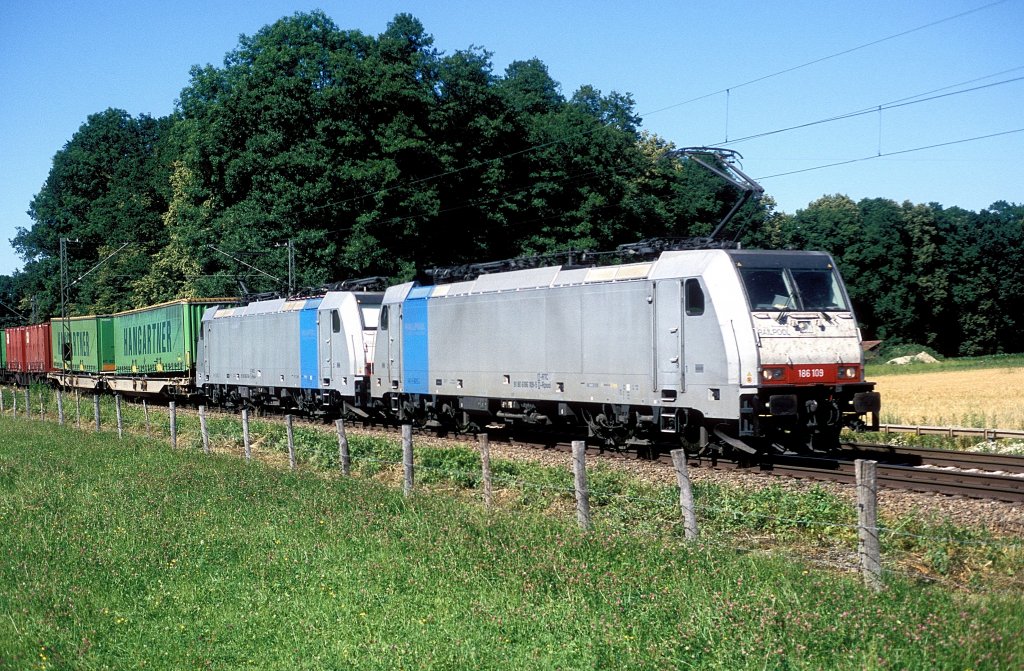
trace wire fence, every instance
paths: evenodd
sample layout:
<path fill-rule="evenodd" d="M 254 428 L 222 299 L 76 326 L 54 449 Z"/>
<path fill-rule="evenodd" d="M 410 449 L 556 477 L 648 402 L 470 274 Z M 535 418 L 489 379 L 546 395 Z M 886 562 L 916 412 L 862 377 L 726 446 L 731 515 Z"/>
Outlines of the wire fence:
<path fill-rule="evenodd" d="M 423 457 L 446 448 L 417 447 L 422 460 L 412 460 L 411 429 L 402 439 L 408 442 L 408 458 L 392 446 L 382 451 L 395 453 L 394 457 L 363 449 L 347 454 L 346 426 L 340 421 L 337 427 L 340 450 L 337 464 L 322 460 L 331 467 L 347 462 L 374 472 L 390 469 L 404 471 L 407 494 L 414 488 L 414 473 L 419 473 L 431 491 L 460 492 L 477 490 L 485 481 L 505 492 L 534 493 L 575 502 L 581 516 L 580 496 L 586 496 L 587 520 L 583 527 L 590 529 L 589 504 L 594 501 L 599 518 L 606 521 L 626 512 L 644 511 L 635 517 L 630 533 L 657 538 L 687 536 L 694 548 L 707 551 L 764 552 L 835 570 L 863 572 L 868 585 L 880 590 L 883 579 L 893 577 L 939 583 L 958 589 L 985 589 L 951 578 L 949 564 L 964 561 L 952 555 L 1010 553 L 1024 563 L 1024 538 L 979 536 L 951 527 L 940 532 L 929 529 L 911 531 L 856 519 L 856 505 L 840 520 L 730 507 L 707 501 L 691 503 L 692 512 L 700 522 L 700 535 L 687 529 L 685 504 L 680 511 L 685 477 L 679 477 L 679 490 L 661 484 L 626 483 L 636 491 L 587 486 L 584 467 L 584 492 L 580 491 L 580 479 L 567 469 L 543 467 L 550 481 L 540 482 L 517 474 L 486 472 L 481 467 L 490 461 L 481 457 L 470 465 L 430 464 Z M 83 430 L 102 431 L 115 419 L 118 439 L 126 432 L 167 439 L 175 435 L 179 446 L 210 451 L 210 432 L 205 410 L 157 408 L 144 401 L 127 403 L 120 396 L 104 397 L 90 393 L 83 406 L 82 394 L 65 395 L 41 385 L 20 389 L 0 388 L 0 416 L 57 421 Z M 214 413 L 222 443 L 237 449 L 242 436 L 265 454 L 287 451 L 290 469 L 298 466 L 293 431 L 283 432 L 280 424 L 263 422 L 258 431 L 251 431 L 247 414 Z M 816 552 L 793 551 L 780 536 L 788 532 L 816 534 Z M 934 554 L 942 565 L 934 570 L 904 560 L 902 555 L 915 552 Z M 327 450 L 324 429 L 316 428 L 322 446 L 298 450 L 306 465 Z M 865 558 L 864 537 L 886 546 L 887 554 L 871 558 Z M 744 535 L 767 531 L 770 535 L 755 545 L 744 545 Z M 860 482 L 859 488 L 870 487 L 874 498 L 878 487 Z M 581 449 L 574 459 L 586 460 Z M 281 444 L 286 432 L 287 446 Z"/>

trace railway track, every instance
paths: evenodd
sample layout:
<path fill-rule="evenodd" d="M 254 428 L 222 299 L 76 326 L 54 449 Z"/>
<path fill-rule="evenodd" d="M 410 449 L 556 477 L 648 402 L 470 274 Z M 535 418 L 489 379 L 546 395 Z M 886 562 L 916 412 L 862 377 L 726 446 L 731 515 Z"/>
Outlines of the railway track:
<path fill-rule="evenodd" d="M 857 458 L 877 461 L 877 481 L 880 487 L 1012 502 L 1024 502 L 1024 456 L 939 450 L 931 448 L 845 443 L 843 454 L 838 458 L 791 456 L 771 456 L 760 459 L 721 460 L 692 459 L 690 463 L 697 466 L 706 465 L 716 468 L 742 469 L 804 479 L 854 484 L 854 463 Z"/>
<path fill-rule="evenodd" d="M 1010 502 L 1024 502 L 1024 456 L 951 451 L 929 448 L 860 443 L 844 443 L 844 455 L 837 459 L 814 457 L 767 457 L 757 460 L 695 457 L 688 461 L 693 466 L 755 471 L 785 477 L 855 484 L 854 463 L 856 459 L 869 459 L 879 462 L 876 470 L 878 486 L 888 488 Z M 517 437 L 516 442 L 549 449 L 571 450 L 570 442 L 554 441 L 548 435 L 535 444 Z M 595 447 L 587 449 L 589 454 L 638 459 L 647 458 L 635 451 L 611 452 Z M 671 465 L 671 457 L 665 453 L 656 457 L 659 462 Z M 491 434 L 492 439 L 501 439 L 502 433 Z"/>
<path fill-rule="evenodd" d="M 691 457 L 688 462 L 690 466 L 763 473 L 785 477 L 850 484 L 855 484 L 854 464 L 856 459 L 869 459 L 878 462 L 876 469 L 878 486 L 885 488 L 1011 502 L 1024 502 L 1024 456 L 952 451 L 929 448 L 850 443 L 846 443 L 844 453 L 839 459 L 809 456 L 767 456 L 760 458 Z M 659 455 L 658 461 L 671 466 L 670 455 Z M 620 453 L 616 456 L 639 458 L 636 453 Z M 603 453 L 595 449 L 587 451 L 596 454 Z M 560 444 L 559 449 L 569 449 Z"/>
<path fill-rule="evenodd" d="M 896 465 L 917 466 L 948 467 L 963 469 L 977 469 L 987 471 L 1024 474 L 1024 456 L 976 452 L 953 451 L 930 448 L 901 446 L 897 447 L 883 444 L 853 443 L 843 443 L 844 449 L 856 455 L 856 458 L 865 458 Z"/>
<path fill-rule="evenodd" d="M 961 496 L 1010 502 L 1024 502 L 1024 477 L 998 472 L 953 468 L 879 463 L 877 467 L 877 481 L 880 487 Z M 746 467 L 753 468 L 776 475 L 851 484 L 855 482 L 854 461 L 846 460 L 825 461 L 815 464 L 808 460 L 789 460 L 782 458 L 769 463 Z"/>

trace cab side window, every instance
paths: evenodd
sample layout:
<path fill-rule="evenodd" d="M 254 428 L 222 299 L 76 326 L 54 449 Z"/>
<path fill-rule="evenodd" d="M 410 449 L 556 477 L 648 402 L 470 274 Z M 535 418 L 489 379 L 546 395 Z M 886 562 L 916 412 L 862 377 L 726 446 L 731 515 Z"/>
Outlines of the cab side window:
<path fill-rule="evenodd" d="M 700 285 L 699 280 L 695 279 L 687 279 L 684 286 L 685 308 L 685 314 L 688 316 L 696 316 L 703 315 L 705 310 L 705 298 L 703 290 Z"/>
<path fill-rule="evenodd" d="M 379 319 L 379 330 L 388 330 L 389 326 L 389 307 L 386 305 L 381 308 Z"/>

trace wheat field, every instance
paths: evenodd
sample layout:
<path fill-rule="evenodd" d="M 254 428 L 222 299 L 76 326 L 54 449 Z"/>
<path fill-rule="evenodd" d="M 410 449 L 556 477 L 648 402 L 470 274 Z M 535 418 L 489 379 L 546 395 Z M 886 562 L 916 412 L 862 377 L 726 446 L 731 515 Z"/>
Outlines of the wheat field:
<path fill-rule="evenodd" d="M 869 379 L 874 382 L 882 397 L 881 423 L 896 424 L 1024 429 L 1024 367 L 963 370 L 955 370 L 893 375 L 873 375 Z"/>

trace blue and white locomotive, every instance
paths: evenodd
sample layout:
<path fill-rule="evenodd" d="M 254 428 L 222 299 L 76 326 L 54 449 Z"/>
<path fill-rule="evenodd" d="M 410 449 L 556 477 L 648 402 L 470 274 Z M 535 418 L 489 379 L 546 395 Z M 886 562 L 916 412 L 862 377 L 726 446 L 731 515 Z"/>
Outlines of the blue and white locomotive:
<path fill-rule="evenodd" d="M 213 307 L 204 312 L 197 350 L 196 385 L 213 404 L 233 406 L 294 408 L 311 415 L 338 413 L 366 417 L 364 410 L 369 404 L 368 381 L 374 355 L 373 351 L 381 294 L 372 292 L 330 291 L 319 297 L 257 301 L 241 307 Z"/>
<path fill-rule="evenodd" d="M 830 255 L 814 252 L 708 249 L 664 252 L 652 262 L 585 268 L 549 267 L 481 275 L 474 280 L 429 286 L 407 283 L 387 288 L 380 311 L 370 392 L 375 406 L 407 422 L 465 430 L 497 423 L 577 427 L 606 444 L 680 444 L 691 447 L 725 445 L 749 451 L 835 448 L 841 428 L 863 426 L 866 415 L 876 426 L 880 402 L 872 384 L 864 380 L 860 332 L 844 288 Z"/>

